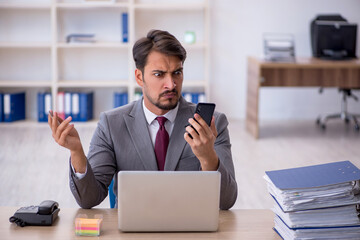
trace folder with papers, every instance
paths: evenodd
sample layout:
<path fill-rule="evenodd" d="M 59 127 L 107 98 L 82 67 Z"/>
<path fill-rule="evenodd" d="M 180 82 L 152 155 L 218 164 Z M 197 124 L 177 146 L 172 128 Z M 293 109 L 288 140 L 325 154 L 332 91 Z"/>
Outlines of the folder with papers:
<path fill-rule="evenodd" d="M 318 240 L 322 239 L 324 240 L 335 239 L 339 239 L 343 240 L 348 239 L 359 239 L 360 233 L 360 226 L 350 226 L 340 227 L 334 226 L 336 227 L 314 228 L 304 228 L 292 229 L 288 227 L 280 217 L 275 216 L 275 225 L 274 230 L 285 240 L 297 240 L 314 239 Z"/>
<path fill-rule="evenodd" d="M 349 161 L 343 161 L 337 162 L 310 166 L 281 170 L 271 171 L 267 171 L 266 173 L 274 184 L 274 185 L 280 189 L 290 189 L 309 188 L 326 186 L 334 184 L 343 183 L 360 179 L 360 170 Z"/>
<path fill-rule="evenodd" d="M 358 216 L 358 210 L 357 205 L 353 205 L 316 209 L 307 210 L 290 212 L 283 212 L 279 206 L 275 205 L 272 210 L 286 225 L 287 227 L 292 229 L 303 228 L 323 228 L 335 226 L 347 226 L 360 225 L 360 219 Z"/>
<path fill-rule="evenodd" d="M 355 195 L 357 187 L 355 187 L 356 183 L 360 178 L 360 170 L 349 161 L 338 162 L 305 167 L 296 168 L 266 172 L 266 176 L 264 177 L 268 184 L 268 191 L 280 206 L 284 212 L 300 210 L 314 209 L 319 208 L 340 206 L 360 203 L 360 195 Z"/>
<path fill-rule="evenodd" d="M 360 202 L 360 188 L 359 184 L 360 176 L 360 170 L 349 161 L 341 161 L 332 163 L 296 168 L 272 171 L 268 171 L 264 177 L 267 183 L 269 193 L 271 194 L 275 201 L 273 211 L 276 215 L 274 220 L 275 224 L 274 230 L 284 239 L 335 239 L 339 237 L 342 239 L 347 239 L 360 234 L 359 206 Z"/>

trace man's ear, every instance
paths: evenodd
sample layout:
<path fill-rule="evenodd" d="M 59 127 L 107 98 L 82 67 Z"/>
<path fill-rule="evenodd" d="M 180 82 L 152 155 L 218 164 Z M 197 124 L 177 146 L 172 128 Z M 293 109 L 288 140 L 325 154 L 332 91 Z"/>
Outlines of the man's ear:
<path fill-rule="evenodd" d="M 142 87 L 143 85 L 143 76 L 142 71 L 136 68 L 135 71 L 135 76 L 137 84 Z"/>

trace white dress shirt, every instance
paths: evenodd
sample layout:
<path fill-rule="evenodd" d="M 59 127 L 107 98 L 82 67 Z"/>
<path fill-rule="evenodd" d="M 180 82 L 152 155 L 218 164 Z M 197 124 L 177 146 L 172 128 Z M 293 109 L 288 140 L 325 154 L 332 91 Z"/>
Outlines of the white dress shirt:
<path fill-rule="evenodd" d="M 159 129 L 159 124 L 157 120 L 156 119 L 157 115 L 153 113 L 145 106 L 144 101 L 142 101 L 143 109 L 146 120 L 148 124 L 147 126 L 149 131 L 150 137 L 154 147 L 155 143 L 157 132 Z M 165 123 L 165 128 L 167 131 L 169 135 L 169 140 L 174 126 L 176 117 L 178 110 L 179 104 L 177 104 L 177 106 L 173 109 L 168 112 L 164 115 L 162 115 L 162 116 L 168 119 Z M 79 179 L 83 178 L 86 174 L 87 168 L 85 172 L 86 173 L 81 173 L 75 172 L 73 165 L 71 163 L 72 170 L 75 174 L 75 176 Z"/>
<path fill-rule="evenodd" d="M 159 129 L 159 124 L 157 120 L 156 121 L 156 117 L 160 117 L 159 116 L 153 113 L 148 109 L 146 107 L 143 100 L 143 108 L 146 120 L 147 120 L 148 125 L 147 125 L 149 132 L 153 145 L 154 147 L 157 133 Z M 165 123 L 165 129 L 166 129 L 168 133 L 170 138 L 174 125 L 176 116 L 178 111 L 178 109 L 179 103 L 175 108 L 171 110 L 164 115 L 161 115 L 166 118 L 168 119 Z"/>

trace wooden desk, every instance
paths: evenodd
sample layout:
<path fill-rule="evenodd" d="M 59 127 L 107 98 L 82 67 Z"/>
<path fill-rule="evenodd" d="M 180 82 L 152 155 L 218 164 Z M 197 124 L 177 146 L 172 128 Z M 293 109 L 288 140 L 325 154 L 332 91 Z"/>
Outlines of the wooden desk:
<path fill-rule="evenodd" d="M 89 217 L 93 217 L 96 214 L 103 214 L 103 221 L 101 229 L 101 234 L 99 239 L 145 239 L 149 240 L 154 239 L 193 239 L 197 238 L 202 239 L 241 239 L 278 240 L 282 239 L 272 230 L 273 224 L 273 213 L 269 210 L 240 210 L 220 211 L 219 228 L 218 232 L 184 233 L 123 233 L 118 230 L 117 225 L 117 209 L 93 209 L 89 210 L 81 209 L 60 209 L 59 216 L 53 226 L 44 227 L 30 226 L 21 228 L 15 224 L 11 224 L 8 219 L 12 216 L 17 208 L 11 207 L 0 207 L 0 239 L 8 240 L 13 239 L 19 240 L 24 239 L 30 240 L 35 239 L 57 240 L 80 239 L 85 239 L 90 240 L 99 238 L 93 237 L 80 237 L 75 235 L 74 220 L 77 214 L 82 213 L 88 214 Z"/>
<path fill-rule="evenodd" d="M 312 58 L 297 58 L 295 63 L 280 63 L 264 61 L 250 56 L 248 59 L 247 84 L 247 99 L 246 122 L 246 128 L 255 138 L 259 138 L 259 93 L 260 87 L 331 87 L 354 88 L 360 88 L 360 60 L 334 61 L 323 60 Z"/>

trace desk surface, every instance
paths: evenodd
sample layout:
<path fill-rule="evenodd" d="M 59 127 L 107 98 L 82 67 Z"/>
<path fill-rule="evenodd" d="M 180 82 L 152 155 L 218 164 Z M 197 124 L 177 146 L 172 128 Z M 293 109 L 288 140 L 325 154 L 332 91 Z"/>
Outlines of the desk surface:
<path fill-rule="evenodd" d="M 282 239 L 272 230 L 273 224 L 273 213 L 269 210 L 238 210 L 220 211 L 219 228 L 218 232 L 184 233 L 123 233 L 118 230 L 117 225 L 117 209 L 93 209 L 89 210 L 81 209 L 61 209 L 59 213 L 59 217 L 56 221 L 53 226 L 44 227 L 30 226 L 21 228 L 15 224 L 11 224 L 8 219 L 13 215 L 17 208 L 11 207 L 0 207 L 0 239 L 25 239 L 29 240 L 34 239 L 49 239 L 54 240 L 59 239 L 98 239 L 93 237 L 79 237 L 75 235 L 74 224 L 74 220 L 77 214 L 84 213 L 91 217 L 97 214 L 103 214 L 103 220 L 100 239 L 192 239 L 196 238 L 207 239 L 245 239 L 278 240 Z"/>

